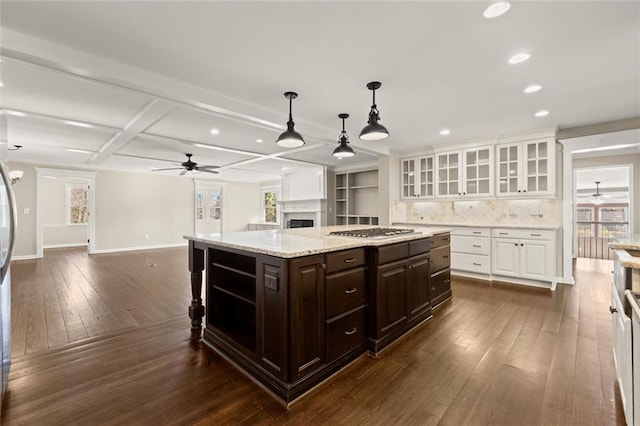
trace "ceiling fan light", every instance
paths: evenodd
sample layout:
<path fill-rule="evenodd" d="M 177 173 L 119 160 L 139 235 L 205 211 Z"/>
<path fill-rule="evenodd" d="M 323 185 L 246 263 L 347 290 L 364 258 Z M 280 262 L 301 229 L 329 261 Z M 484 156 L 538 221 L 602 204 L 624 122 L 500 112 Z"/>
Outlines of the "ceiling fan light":
<path fill-rule="evenodd" d="M 296 132 L 294 128 L 295 124 L 292 118 L 292 100 L 298 97 L 297 93 L 293 92 L 285 92 L 284 94 L 285 98 L 289 99 L 289 119 L 287 123 L 287 130 L 280 135 L 276 141 L 277 145 L 286 148 L 294 148 L 299 147 L 305 144 L 304 140 L 300 133 Z"/>

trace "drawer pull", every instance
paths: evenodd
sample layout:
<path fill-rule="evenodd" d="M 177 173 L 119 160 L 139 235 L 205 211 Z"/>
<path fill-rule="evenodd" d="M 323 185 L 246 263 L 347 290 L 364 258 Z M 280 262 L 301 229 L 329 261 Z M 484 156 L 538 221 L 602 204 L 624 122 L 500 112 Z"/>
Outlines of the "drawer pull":
<path fill-rule="evenodd" d="M 479 231 L 473 231 L 473 234 L 480 234 L 483 232 Z"/>
<path fill-rule="evenodd" d="M 350 258 L 344 259 L 344 263 L 351 263 L 355 261 L 356 259 L 357 258 L 352 258 L 354 257 Z"/>
<path fill-rule="evenodd" d="M 450 283 L 450 280 L 449 279 L 445 279 L 444 282 L 445 283 Z"/>
<path fill-rule="evenodd" d="M 449 257 L 450 256 L 447 255 L 443 256 L 443 259 L 448 259 Z"/>
<path fill-rule="evenodd" d="M 499 232 L 499 235 L 509 235 L 509 233 L 507 232 Z"/>
<path fill-rule="evenodd" d="M 447 238 L 442 238 L 442 241 L 449 241 L 449 240 L 448 236 Z"/>
<path fill-rule="evenodd" d="M 352 335 L 357 332 L 357 328 L 355 327 L 353 327 L 353 329 L 349 331 L 345 331 L 344 334 L 347 335 Z"/>
<path fill-rule="evenodd" d="M 344 290 L 345 294 L 352 294 L 358 291 L 357 290 L 356 288 L 350 288 L 352 289 Z"/>
<path fill-rule="evenodd" d="M 480 248 L 483 246 L 479 245 L 473 245 L 474 248 Z"/>
<path fill-rule="evenodd" d="M 431 289 L 433 291 L 437 290 L 436 289 L 435 286 L 432 286 Z"/>
<path fill-rule="evenodd" d="M 542 236 L 542 234 L 538 233 L 532 233 L 529 235 L 534 236 Z"/>
<path fill-rule="evenodd" d="M 609 309 L 610 313 L 613 314 L 617 312 L 618 312 L 617 309 L 610 306 Z"/>
<path fill-rule="evenodd" d="M 473 265 L 478 266 L 482 266 L 482 264 L 480 263 L 473 262 Z"/>

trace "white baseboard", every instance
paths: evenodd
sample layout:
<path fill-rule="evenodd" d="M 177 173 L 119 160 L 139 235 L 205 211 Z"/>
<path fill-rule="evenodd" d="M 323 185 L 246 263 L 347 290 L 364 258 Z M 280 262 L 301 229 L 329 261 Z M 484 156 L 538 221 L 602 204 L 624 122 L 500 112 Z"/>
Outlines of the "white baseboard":
<path fill-rule="evenodd" d="M 86 247 L 89 245 L 86 243 L 69 243 L 67 244 L 63 244 L 45 245 L 44 244 L 43 249 L 57 248 L 63 248 L 78 247 L 82 247 L 82 246 Z"/>
<path fill-rule="evenodd" d="M 179 243 L 159 245 L 146 246 L 130 247 L 107 249 L 95 250 L 89 254 L 100 254 L 131 251 L 147 250 L 167 248 L 184 247 L 188 245 L 188 241 L 183 243 Z"/>
<path fill-rule="evenodd" d="M 31 260 L 39 258 L 34 254 L 32 255 L 13 256 L 12 257 L 11 261 L 27 260 Z"/>

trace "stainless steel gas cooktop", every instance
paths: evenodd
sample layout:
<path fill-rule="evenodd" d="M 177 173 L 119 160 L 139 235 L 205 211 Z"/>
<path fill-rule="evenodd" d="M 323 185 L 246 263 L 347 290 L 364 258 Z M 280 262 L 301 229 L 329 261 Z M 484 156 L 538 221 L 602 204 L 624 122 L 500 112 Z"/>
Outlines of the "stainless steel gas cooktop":
<path fill-rule="evenodd" d="M 415 233 L 414 229 L 402 228 L 367 228 L 363 229 L 356 229 L 341 231 L 336 231 L 328 233 L 331 236 L 339 236 L 361 238 L 383 238 Z"/>

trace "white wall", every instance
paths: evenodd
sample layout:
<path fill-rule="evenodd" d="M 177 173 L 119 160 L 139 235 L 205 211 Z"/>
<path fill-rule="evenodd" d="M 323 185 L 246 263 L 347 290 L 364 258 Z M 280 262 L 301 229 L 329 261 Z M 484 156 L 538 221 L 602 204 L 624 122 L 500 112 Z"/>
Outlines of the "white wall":
<path fill-rule="evenodd" d="M 113 251 L 137 248 L 186 244 L 182 236 L 194 234 L 194 184 L 191 178 L 183 177 L 96 170 L 96 181 L 95 242 L 97 251 Z M 14 187 L 18 209 L 18 224 L 15 257 L 32 257 L 36 255 L 36 164 L 9 162 L 9 168 L 24 170 L 24 176 Z M 260 184 L 227 182 L 224 189 L 223 216 L 224 231 L 244 231 L 249 222 L 258 220 L 260 216 Z M 29 214 L 24 213 L 25 208 L 30 210 Z"/>
<path fill-rule="evenodd" d="M 87 179 L 69 178 L 57 178 L 55 179 L 44 179 L 42 191 L 43 201 L 43 244 L 45 248 L 50 247 L 61 246 L 86 245 L 88 237 L 88 225 L 66 225 L 66 184 L 82 184 L 87 185 Z"/>

